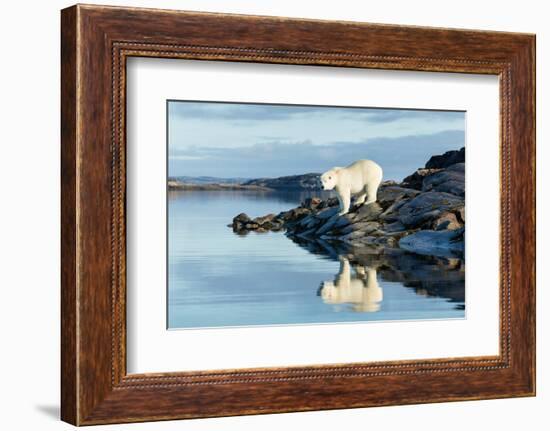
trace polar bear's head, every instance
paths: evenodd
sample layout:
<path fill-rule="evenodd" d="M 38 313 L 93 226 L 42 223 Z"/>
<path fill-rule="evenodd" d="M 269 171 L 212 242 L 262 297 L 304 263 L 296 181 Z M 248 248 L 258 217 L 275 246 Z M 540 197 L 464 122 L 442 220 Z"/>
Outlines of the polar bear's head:
<path fill-rule="evenodd" d="M 321 182 L 323 190 L 333 190 L 337 183 L 338 176 L 338 172 L 340 168 L 332 168 L 332 169 L 322 174 L 320 178 L 321 178 Z"/>

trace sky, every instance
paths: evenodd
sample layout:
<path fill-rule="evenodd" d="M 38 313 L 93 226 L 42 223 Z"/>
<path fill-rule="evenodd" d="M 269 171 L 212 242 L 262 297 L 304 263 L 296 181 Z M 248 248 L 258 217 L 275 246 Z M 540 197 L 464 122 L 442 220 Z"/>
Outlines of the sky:
<path fill-rule="evenodd" d="M 225 178 L 249 178 L 274 177 L 315 172 L 322 173 L 335 166 L 346 166 L 359 159 L 370 159 L 382 166 L 385 180 L 401 180 L 423 166 L 431 156 L 465 146 L 465 111 L 447 111 L 337 107 L 180 101 L 168 101 L 168 140 L 169 176 L 211 176 Z"/>

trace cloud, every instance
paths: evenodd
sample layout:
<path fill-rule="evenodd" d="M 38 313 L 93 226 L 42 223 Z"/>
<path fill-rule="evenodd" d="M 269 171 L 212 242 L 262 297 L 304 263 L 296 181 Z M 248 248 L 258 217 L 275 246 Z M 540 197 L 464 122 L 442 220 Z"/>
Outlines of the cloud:
<path fill-rule="evenodd" d="M 366 158 L 374 160 L 380 164 L 384 170 L 384 178 L 400 180 L 424 165 L 431 156 L 464 146 L 465 138 L 463 130 L 450 130 L 426 135 L 416 135 L 393 138 L 375 138 L 363 140 L 334 142 L 328 145 L 316 145 L 310 140 L 292 142 L 275 140 L 260 142 L 252 145 L 233 148 L 194 146 L 183 149 L 174 149 L 169 152 L 169 175 L 174 176 L 182 175 L 195 176 L 240 177 L 254 178 L 263 177 L 273 177 L 311 172 L 323 172 L 334 166 L 345 166 L 356 160 Z"/>
<path fill-rule="evenodd" d="M 370 123 L 389 123 L 397 121 L 406 120 L 442 121 L 458 120 L 463 122 L 465 113 L 464 111 L 452 111 L 430 110 L 415 110 L 393 109 L 377 109 L 370 112 L 364 112 L 362 115 L 365 120 Z"/>
<path fill-rule="evenodd" d="M 292 105 L 256 104 L 234 103 L 190 102 L 179 102 L 172 101 L 169 105 L 169 115 L 186 119 L 213 120 L 259 121 L 278 120 L 287 120 L 293 117 L 308 114 L 322 114 L 326 111 L 326 107 Z"/>
<path fill-rule="evenodd" d="M 381 124 L 406 120 L 443 121 L 464 120 L 464 111 L 419 110 L 409 109 L 395 109 L 352 107 L 341 107 L 298 105 L 255 104 L 218 102 L 200 102 L 170 101 L 169 106 L 170 119 L 211 121 L 213 120 L 238 122 L 239 124 L 262 121 L 280 121 L 307 117 L 329 118 L 333 120 L 337 118 L 364 122 L 374 124 Z"/>

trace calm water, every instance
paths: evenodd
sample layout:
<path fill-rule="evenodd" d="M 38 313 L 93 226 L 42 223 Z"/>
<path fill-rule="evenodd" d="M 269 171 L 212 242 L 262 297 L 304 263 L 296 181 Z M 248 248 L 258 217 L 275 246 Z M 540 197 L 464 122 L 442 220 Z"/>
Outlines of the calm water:
<path fill-rule="evenodd" d="M 169 220 L 168 327 L 183 328 L 257 325 L 300 324 L 392 320 L 464 318 L 464 267 L 461 261 L 422 257 L 411 253 L 382 256 L 363 255 L 352 250 L 338 250 L 327 244 L 310 243 L 298 244 L 286 237 L 283 232 L 255 233 L 239 236 L 227 226 L 235 215 L 243 211 L 252 217 L 291 209 L 308 195 L 299 193 L 225 192 L 168 192 Z"/>

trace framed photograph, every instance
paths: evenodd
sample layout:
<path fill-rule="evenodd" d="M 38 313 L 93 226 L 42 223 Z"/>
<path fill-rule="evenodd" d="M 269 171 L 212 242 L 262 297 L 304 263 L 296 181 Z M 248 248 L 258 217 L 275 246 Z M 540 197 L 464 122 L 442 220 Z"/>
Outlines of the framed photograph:
<path fill-rule="evenodd" d="M 61 413 L 63 421 L 84 425 L 527 396 L 535 395 L 535 35 L 524 34 L 81 5 L 62 10 L 62 153 L 62 386 Z"/>

